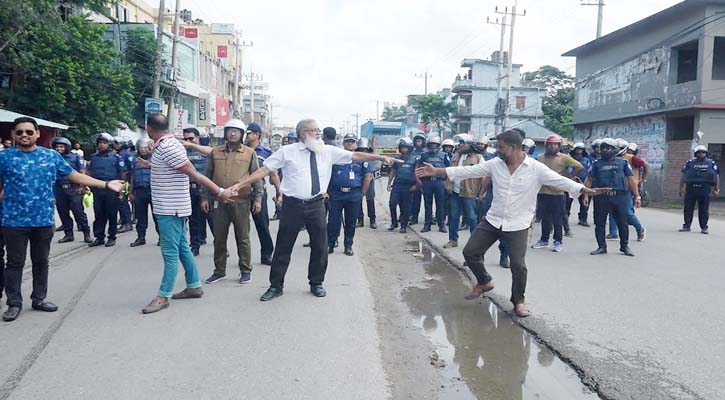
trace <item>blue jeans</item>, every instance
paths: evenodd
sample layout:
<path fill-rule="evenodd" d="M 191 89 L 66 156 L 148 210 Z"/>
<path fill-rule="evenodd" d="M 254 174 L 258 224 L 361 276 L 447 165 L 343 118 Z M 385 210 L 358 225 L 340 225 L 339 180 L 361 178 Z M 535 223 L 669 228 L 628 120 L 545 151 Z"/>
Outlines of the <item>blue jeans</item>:
<path fill-rule="evenodd" d="M 180 260 L 184 268 L 187 288 L 200 288 L 201 284 L 196 263 L 186 238 L 186 223 L 187 217 L 181 217 L 155 214 L 158 224 L 162 256 L 164 260 L 164 271 L 160 288 L 158 294 L 161 297 L 171 297 L 174 287 L 178 270 L 178 265 Z"/>
<path fill-rule="evenodd" d="M 448 196 L 450 204 L 449 233 L 449 241 L 458 241 L 459 236 L 458 231 L 462 212 L 465 223 L 468 225 L 471 234 L 476 229 L 476 214 L 475 210 L 476 202 L 476 198 L 463 198 L 457 193 L 453 192 Z"/>
<path fill-rule="evenodd" d="M 637 233 L 640 234 L 643 228 L 638 218 L 635 213 L 633 199 L 633 194 L 630 192 L 628 195 L 628 205 L 626 215 L 628 225 L 634 226 Z M 614 217 L 611 213 L 609 216 L 609 234 L 612 236 L 619 236 L 619 231 Z"/>

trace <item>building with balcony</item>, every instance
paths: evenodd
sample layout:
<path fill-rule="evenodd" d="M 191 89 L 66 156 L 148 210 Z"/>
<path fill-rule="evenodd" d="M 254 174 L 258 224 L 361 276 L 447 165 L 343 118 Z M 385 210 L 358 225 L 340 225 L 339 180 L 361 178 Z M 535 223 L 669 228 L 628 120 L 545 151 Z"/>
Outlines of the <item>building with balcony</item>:
<path fill-rule="evenodd" d="M 621 138 L 639 144 L 642 157 L 652 166 L 646 188 L 654 199 L 677 197 L 681 168 L 684 162 L 693 156 L 692 151 L 697 144 L 705 144 L 716 161 L 721 162 L 725 143 L 725 131 L 721 128 L 725 115 L 725 0 L 687 0 L 565 53 L 564 56 L 576 57 L 576 92 L 574 118 L 575 139 L 588 142 L 605 137 Z M 702 140 L 698 138 L 697 132 L 704 133 Z"/>
<path fill-rule="evenodd" d="M 457 76 L 451 87 L 452 99 L 456 104 L 457 108 L 452 117 L 455 132 L 472 132 L 475 136 L 492 135 L 496 130 L 497 115 L 502 115 L 501 107 L 498 103 L 499 56 L 497 52 L 492 55 L 491 60 L 475 59 L 464 59 L 461 63 L 461 67 L 465 71 Z M 543 114 L 541 110 L 542 98 L 545 94 L 542 89 L 523 85 L 521 79 L 521 64 L 513 64 L 512 85 L 510 104 L 510 126 L 529 120 L 543 119 Z M 503 92 L 505 97 L 505 88 Z"/>

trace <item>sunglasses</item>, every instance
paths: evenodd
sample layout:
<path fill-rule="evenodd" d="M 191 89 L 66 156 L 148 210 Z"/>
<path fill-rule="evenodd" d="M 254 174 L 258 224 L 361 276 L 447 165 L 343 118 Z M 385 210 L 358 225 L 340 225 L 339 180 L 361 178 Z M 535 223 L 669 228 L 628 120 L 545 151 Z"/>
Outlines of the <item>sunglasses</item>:
<path fill-rule="evenodd" d="M 28 136 L 32 136 L 36 133 L 35 132 L 34 130 L 16 130 L 15 133 L 17 136 L 21 136 L 24 134 Z"/>

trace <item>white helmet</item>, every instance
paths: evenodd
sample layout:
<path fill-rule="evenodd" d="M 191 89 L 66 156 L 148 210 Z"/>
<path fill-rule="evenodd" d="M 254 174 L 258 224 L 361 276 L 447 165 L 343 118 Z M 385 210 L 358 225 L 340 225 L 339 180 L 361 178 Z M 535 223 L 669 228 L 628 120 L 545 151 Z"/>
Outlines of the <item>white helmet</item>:
<path fill-rule="evenodd" d="M 604 138 L 606 139 L 602 139 L 600 143 L 600 146 L 604 146 L 605 145 L 613 147 L 614 149 L 618 149 L 618 144 L 616 140 L 611 138 Z"/>
<path fill-rule="evenodd" d="M 696 153 L 701 151 L 706 153 L 707 155 L 708 151 L 708 150 L 706 146 L 702 145 L 697 145 L 694 151 L 695 155 Z"/>
<path fill-rule="evenodd" d="M 487 135 L 482 135 L 480 139 L 477 140 L 477 143 L 480 143 L 488 145 L 489 143 L 489 139 Z"/>
<path fill-rule="evenodd" d="M 463 143 L 471 145 L 475 143 L 476 141 L 474 137 L 472 135 L 468 134 L 460 134 L 456 136 L 459 143 L 463 142 Z"/>
<path fill-rule="evenodd" d="M 231 128 L 235 128 L 240 130 L 242 132 L 242 136 L 241 141 L 244 143 L 247 126 L 244 122 L 238 119 L 230 119 L 224 126 L 223 130 L 225 140 L 227 137 L 227 130 Z"/>
<path fill-rule="evenodd" d="M 456 144 L 452 139 L 446 139 L 442 141 L 442 146 L 451 146 L 455 147 L 455 143 Z"/>
<path fill-rule="evenodd" d="M 439 136 L 432 136 L 427 140 L 427 144 L 436 144 L 440 145 L 441 144 L 441 140 Z"/>
<path fill-rule="evenodd" d="M 535 143 L 531 138 L 527 138 L 523 140 L 522 145 L 523 146 L 525 146 L 529 148 L 535 147 Z"/>
<path fill-rule="evenodd" d="M 573 148 L 574 150 L 578 149 L 582 149 L 585 150 L 586 148 L 586 147 L 583 142 L 578 142 L 574 144 Z"/>
<path fill-rule="evenodd" d="M 623 149 L 627 147 L 628 143 L 627 141 L 621 138 L 617 138 L 616 140 L 617 146 L 621 149 Z"/>
<path fill-rule="evenodd" d="M 591 143 L 591 147 L 594 149 L 599 147 L 602 141 L 602 139 L 596 139 Z"/>
<path fill-rule="evenodd" d="M 631 142 L 627 144 L 627 149 L 633 152 L 636 152 L 638 148 L 638 145 L 636 143 L 632 142 Z"/>
<path fill-rule="evenodd" d="M 136 147 L 137 149 L 146 148 L 152 145 L 154 142 L 152 139 L 148 138 L 139 138 L 136 143 Z"/>

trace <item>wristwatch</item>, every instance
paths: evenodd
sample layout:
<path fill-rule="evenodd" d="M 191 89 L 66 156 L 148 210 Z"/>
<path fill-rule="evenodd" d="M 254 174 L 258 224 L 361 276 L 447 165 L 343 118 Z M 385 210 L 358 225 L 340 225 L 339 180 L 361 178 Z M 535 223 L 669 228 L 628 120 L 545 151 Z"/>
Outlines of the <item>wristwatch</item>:
<path fill-rule="evenodd" d="M 221 187 L 220 187 L 218 192 L 217 195 L 220 196 L 224 193 L 225 189 Z"/>

